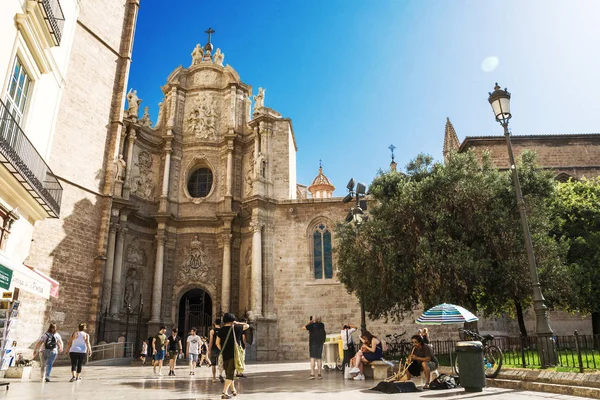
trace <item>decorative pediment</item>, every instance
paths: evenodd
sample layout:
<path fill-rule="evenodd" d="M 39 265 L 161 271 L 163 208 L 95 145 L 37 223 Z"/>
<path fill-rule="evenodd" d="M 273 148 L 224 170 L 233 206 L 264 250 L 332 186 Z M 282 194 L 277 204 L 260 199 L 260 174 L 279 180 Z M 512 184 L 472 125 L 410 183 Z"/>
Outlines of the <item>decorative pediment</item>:
<path fill-rule="evenodd" d="M 191 282 L 204 283 L 212 285 L 216 285 L 216 275 L 214 269 L 209 266 L 212 264 L 208 254 L 204 246 L 200 241 L 197 235 L 184 250 L 185 252 L 184 259 L 178 271 L 177 280 L 178 284 L 187 284 Z"/>

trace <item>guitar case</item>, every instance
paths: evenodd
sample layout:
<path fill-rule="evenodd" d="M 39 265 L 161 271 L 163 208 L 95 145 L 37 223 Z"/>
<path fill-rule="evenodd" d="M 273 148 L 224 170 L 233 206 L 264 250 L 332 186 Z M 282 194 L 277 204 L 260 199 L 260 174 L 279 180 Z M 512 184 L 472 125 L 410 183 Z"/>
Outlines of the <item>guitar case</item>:
<path fill-rule="evenodd" d="M 420 390 L 416 387 L 415 383 L 411 381 L 401 382 L 387 382 L 383 381 L 378 383 L 375 387 L 370 390 L 372 390 L 390 394 L 404 393 L 415 392 L 420 392 Z"/>

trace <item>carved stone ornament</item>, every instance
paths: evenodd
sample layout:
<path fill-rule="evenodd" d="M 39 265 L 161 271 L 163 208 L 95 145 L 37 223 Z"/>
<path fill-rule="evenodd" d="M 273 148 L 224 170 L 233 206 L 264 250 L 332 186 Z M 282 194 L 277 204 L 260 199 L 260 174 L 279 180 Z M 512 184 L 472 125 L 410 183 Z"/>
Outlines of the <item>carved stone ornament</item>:
<path fill-rule="evenodd" d="M 203 96 L 192 109 L 186 120 L 186 129 L 198 139 L 207 140 L 217 140 L 217 126 L 219 117 L 216 104 L 207 96 Z"/>
<path fill-rule="evenodd" d="M 216 285 L 216 278 L 214 272 L 214 270 L 209 267 L 209 258 L 201 242 L 199 240 L 197 235 L 190 244 L 185 250 L 184 260 L 178 271 L 177 280 L 178 284 L 186 284 L 190 282 L 198 282 Z"/>
<path fill-rule="evenodd" d="M 137 173 L 132 177 L 131 188 L 131 192 L 139 197 L 150 201 L 154 201 L 154 191 L 155 187 L 154 178 L 154 174 L 152 170 L 153 159 L 151 154 L 147 151 L 144 150 L 139 153 L 137 163 L 135 164 Z"/>
<path fill-rule="evenodd" d="M 140 242 L 135 238 L 129 245 L 126 252 L 126 262 L 129 264 L 144 266 L 146 265 L 147 257 L 146 252 L 144 248 Z"/>

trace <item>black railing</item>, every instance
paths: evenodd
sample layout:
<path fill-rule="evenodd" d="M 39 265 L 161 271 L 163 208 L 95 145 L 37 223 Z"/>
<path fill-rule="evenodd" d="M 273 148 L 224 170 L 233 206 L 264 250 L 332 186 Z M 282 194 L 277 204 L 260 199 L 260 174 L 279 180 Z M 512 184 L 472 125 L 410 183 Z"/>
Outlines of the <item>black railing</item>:
<path fill-rule="evenodd" d="M 49 167 L 22 130 L 17 122 L 11 114 L 5 103 L 0 100 L 0 161 L 32 195 L 51 217 L 59 218 L 61 199 L 63 189 Z"/>
<path fill-rule="evenodd" d="M 65 20 L 63 12 L 59 0 L 38 0 L 39 5 L 40 4 L 44 14 L 44 18 L 52 36 L 54 37 L 55 43 L 58 47 L 60 45 L 62 33 L 64 25 Z"/>
<path fill-rule="evenodd" d="M 600 369 L 600 335 L 578 335 L 576 331 L 574 335 L 553 337 L 557 352 L 557 366 L 574 371 L 595 370 Z M 503 368 L 538 368 L 542 366 L 539 356 L 537 336 L 528 337 L 498 337 L 488 341 L 488 345 L 494 345 L 501 349 L 503 354 Z M 450 361 L 456 358 L 455 351 L 457 340 L 438 341 L 430 342 L 441 365 L 451 366 Z M 399 353 L 399 358 L 403 358 Z"/>

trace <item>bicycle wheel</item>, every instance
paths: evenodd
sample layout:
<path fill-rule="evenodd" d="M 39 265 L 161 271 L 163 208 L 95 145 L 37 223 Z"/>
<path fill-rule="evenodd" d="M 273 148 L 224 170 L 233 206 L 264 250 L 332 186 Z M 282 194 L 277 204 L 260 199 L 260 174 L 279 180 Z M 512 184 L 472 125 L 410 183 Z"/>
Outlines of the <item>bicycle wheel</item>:
<path fill-rule="evenodd" d="M 502 364 L 502 351 L 496 346 L 492 345 L 485 348 L 484 353 L 484 359 L 485 373 L 486 377 L 491 378 L 495 378 L 499 374 Z"/>
<path fill-rule="evenodd" d="M 454 370 L 455 374 L 459 375 L 459 368 L 458 357 L 457 354 L 454 360 Z"/>

